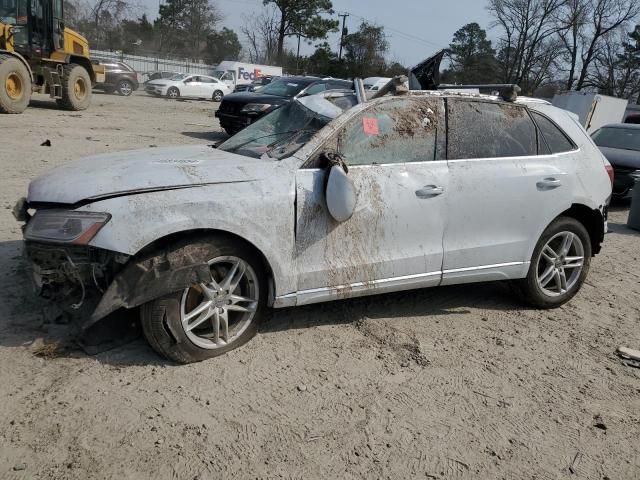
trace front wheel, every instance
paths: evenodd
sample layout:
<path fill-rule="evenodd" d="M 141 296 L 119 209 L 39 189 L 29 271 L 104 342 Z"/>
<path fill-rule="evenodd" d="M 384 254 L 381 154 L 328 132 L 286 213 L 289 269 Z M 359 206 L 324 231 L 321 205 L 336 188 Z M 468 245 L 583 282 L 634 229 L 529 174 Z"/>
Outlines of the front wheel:
<path fill-rule="evenodd" d="M 221 102 L 224 96 L 222 91 L 218 90 L 217 90 L 213 93 L 212 100 L 212 101 L 217 102 Z"/>
<path fill-rule="evenodd" d="M 31 96 L 31 91 L 32 87 L 30 75 L 24 64 L 16 57 L 9 55 L 0 55 L 0 113 L 17 114 L 22 113 L 28 106 Z"/>
<path fill-rule="evenodd" d="M 76 64 L 68 64 L 63 67 L 63 74 L 61 79 L 62 87 L 62 98 L 56 100 L 59 106 L 66 110 L 77 111 L 87 109 L 91 102 L 92 88 L 91 79 L 88 72 L 83 66 Z"/>
<path fill-rule="evenodd" d="M 539 308 L 554 308 L 563 305 L 576 295 L 584 282 L 589 270 L 592 253 L 589 235 L 583 224 L 573 218 L 567 217 L 559 217 L 545 231 L 539 240 L 534 251 L 528 273 L 526 278 L 516 282 L 516 286 L 525 301 Z"/>
<path fill-rule="evenodd" d="M 208 262 L 213 279 L 208 283 L 200 283 L 142 305 L 141 320 L 143 331 L 152 348 L 165 357 L 180 363 L 190 363 L 221 355 L 244 344 L 256 334 L 258 323 L 266 306 L 266 286 L 259 258 L 249 249 L 224 239 L 213 238 L 208 241 L 197 242 L 187 247 L 190 257 L 199 262 Z"/>
<path fill-rule="evenodd" d="M 180 93 L 177 87 L 170 87 L 167 92 L 167 94 L 166 94 L 168 98 L 176 99 L 180 97 Z"/>

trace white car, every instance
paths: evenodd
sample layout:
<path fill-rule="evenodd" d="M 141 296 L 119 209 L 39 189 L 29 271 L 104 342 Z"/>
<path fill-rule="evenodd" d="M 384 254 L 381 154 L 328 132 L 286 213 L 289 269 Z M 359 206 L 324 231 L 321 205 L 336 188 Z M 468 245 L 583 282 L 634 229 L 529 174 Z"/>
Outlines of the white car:
<path fill-rule="evenodd" d="M 153 349 L 176 362 L 193 362 L 224 353 L 250 340 L 267 308 L 289 307 L 386 292 L 483 281 L 510 280 L 528 303 L 540 308 L 557 307 L 572 299 L 586 279 L 592 256 L 601 250 L 613 170 L 583 128 L 564 111 L 534 99 L 426 91 L 383 97 L 357 104 L 353 92 L 328 91 L 297 99 L 263 117 L 217 147 L 204 145 L 157 148 L 101 155 L 65 165 L 30 182 L 28 197 L 16 206 L 16 218 L 27 222 L 24 231 L 26 251 L 38 290 L 70 311 L 80 312 L 84 333 L 99 321 L 112 323 L 124 310 L 140 307 L 142 328 Z"/>
<path fill-rule="evenodd" d="M 150 94 L 172 98 L 197 98 L 210 99 L 216 102 L 220 102 L 226 94 L 232 93 L 232 89 L 227 85 L 215 77 L 203 75 L 177 74 L 171 78 L 154 80 L 150 81 L 145 84 L 145 91 Z"/>
<path fill-rule="evenodd" d="M 365 90 L 373 92 L 377 91 L 393 79 L 386 77 L 368 77 L 363 80 Z"/>

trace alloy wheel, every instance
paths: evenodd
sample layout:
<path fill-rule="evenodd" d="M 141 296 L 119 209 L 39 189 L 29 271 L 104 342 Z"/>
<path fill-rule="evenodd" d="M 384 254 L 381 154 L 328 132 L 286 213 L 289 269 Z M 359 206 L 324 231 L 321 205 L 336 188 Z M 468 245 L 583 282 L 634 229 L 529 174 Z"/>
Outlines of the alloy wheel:
<path fill-rule="evenodd" d="M 259 295 L 259 287 L 257 275 L 249 264 L 240 258 L 232 256 L 222 256 L 208 261 L 213 280 L 209 283 L 201 283 L 185 289 L 182 295 L 180 313 L 182 326 L 187 337 L 197 346 L 207 349 L 222 348 L 236 339 L 249 327 L 258 309 Z"/>
<path fill-rule="evenodd" d="M 120 92 L 123 96 L 127 96 L 131 95 L 132 91 L 132 85 L 127 81 L 122 81 L 119 86 L 119 90 Z"/>
<path fill-rule="evenodd" d="M 545 295 L 555 297 L 566 294 L 577 284 L 584 266 L 584 246 L 579 236 L 569 231 L 563 231 L 553 236 L 544 246 L 538 259 L 536 280 L 539 287 Z"/>

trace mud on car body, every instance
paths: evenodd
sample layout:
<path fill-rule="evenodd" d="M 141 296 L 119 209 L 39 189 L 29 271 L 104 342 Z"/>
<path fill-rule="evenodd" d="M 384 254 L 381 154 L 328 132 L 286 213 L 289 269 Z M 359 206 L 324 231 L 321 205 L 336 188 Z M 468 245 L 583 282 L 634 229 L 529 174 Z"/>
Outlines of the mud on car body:
<path fill-rule="evenodd" d="M 611 193 L 610 167 L 584 130 L 567 114 L 542 101 L 425 90 L 358 103 L 352 92 L 330 91 L 296 100 L 266 116 L 215 148 L 208 145 L 132 151 L 98 156 L 66 165 L 32 181 L 26 201 L 17 208 L 17 217 L 25 221 L 25 246 L 35 275 L 45 291 L 71 310 L 87 312 L 80 315 L 85 330 L 139 306 L 143 332 L 156 351 L 178 362 L 200 361 L 240 346 L 256 333 L 257 323 L 267 308 L 301 305 L 351 297 L 442 285 L 508 279 L 527 302 L 543 309 L 563 305 L 577 293 L 587 275 L 591 257 L 599 251 L 605 230 L 606 206 Z"/>

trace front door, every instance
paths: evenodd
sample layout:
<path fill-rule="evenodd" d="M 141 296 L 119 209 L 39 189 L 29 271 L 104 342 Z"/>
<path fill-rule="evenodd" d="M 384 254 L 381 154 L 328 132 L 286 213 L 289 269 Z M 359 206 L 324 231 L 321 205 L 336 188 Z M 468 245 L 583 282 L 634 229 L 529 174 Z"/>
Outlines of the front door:
<path fill-rule="evenodd" d="M 327 172 L 311 159 L 297 172 L 296 237 L 296 259 L 298 271 L 298 304 L 363 294 L 378 293 L 407 288 L 437 285 L 440 281 L 443 253 L 444 205 L 449 192 L 447 163 L 444 159 L 445 136 L 443 100 L 410 97 L 389 99 L 357 113 L 320 150 L 340 152 L 349 168 L 348 175 L 355 185 L 357 193 L 356 211 L 348 221 L 337 222 L 328 214 L 324 194 Z"/>
<path fill-rule="evenodd" d="M 569 154 L 551 154 L 527 109 L 521 105 L 487 101 L 448 98 L 448 153 L 450 180 L 450 194 L 447 198 L 447 221 L 444 242 L 443 284 L 522 277 L 526 275 L 533 248 L 543 230 L 559 214 L 571 206 L 571 164 L 576 160 Z"/>
<path fill-rule="evenodd" d="M 190 97 L 197 97 L 202 96 L 202 85 L 200 81 L 199 76 L 192 76 L 184 80 L 184 85 L 183 92 L 181 92 L 181 96 Z"/>

